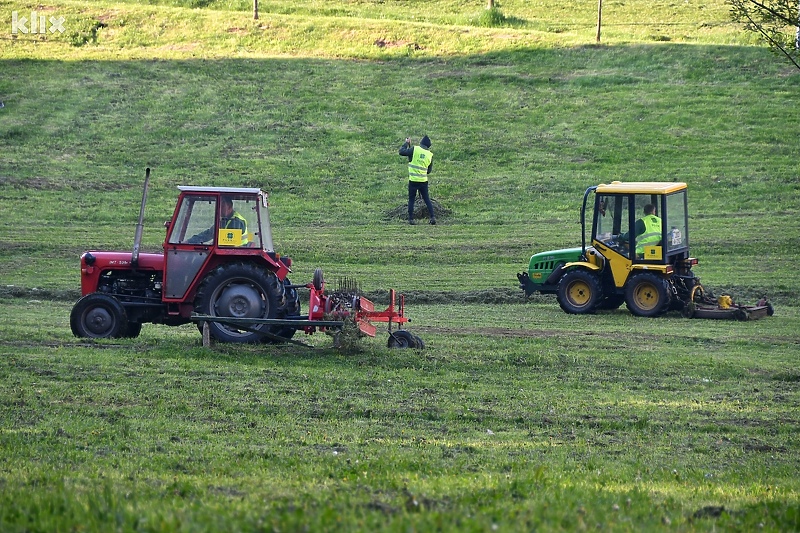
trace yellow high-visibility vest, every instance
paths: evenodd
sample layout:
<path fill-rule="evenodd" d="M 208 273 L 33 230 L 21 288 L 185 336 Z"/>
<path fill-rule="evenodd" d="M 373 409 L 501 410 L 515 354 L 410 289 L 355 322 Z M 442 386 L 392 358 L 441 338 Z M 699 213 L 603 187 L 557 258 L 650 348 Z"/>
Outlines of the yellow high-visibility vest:
<path fill-rule="evenodd" d="M 662 234 L 661 218 L 651 214 L 643 217 L 642 220 L 645 226 L 645 230 L 644 233 L 636 237 L 636 253 L 640 254 L 644 253 L 644 247 L 650 245 L 656 244 L 661 240 Z"/>
<path fill-rule="evenodd" d="M 408 164 L 409 176 L 409 181 L 418 182 L 428 182 L 427 171 L 432 161 L 433 153 L 419 146 L 415 146 L 414 149 L 412 159 Z"/>
<path fill-rule="evenodd" d="M 231 217 L 226 220 L 225 225 L 223 229 L 229 229 L 229 228 L 234 218 L 235 219 L 241 222 L 243 227 L 242 232 L 241 244 L 237 244 L 237 246 L 244 246 L 249 243 L 247 227 L 247 222 L 245 218 L 239 213 L 234 211 Z"/>

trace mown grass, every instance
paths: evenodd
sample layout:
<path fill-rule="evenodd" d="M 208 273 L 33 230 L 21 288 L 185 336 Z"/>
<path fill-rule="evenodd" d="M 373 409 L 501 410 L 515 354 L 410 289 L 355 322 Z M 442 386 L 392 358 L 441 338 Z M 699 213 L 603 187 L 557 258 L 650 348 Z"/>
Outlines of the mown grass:
<path fill-rule="evenodd" d="M 798 530 L 797 439 L 798 324 L 795 213 L 800 206 L 795 141 L 798 76 L 728 21 L 725 3 L 630 2 L 605 6 L 603 45 L 594 45 L 595 11 L 572 3 L 501 2 L 501 27 L 480 26 L 483 2 L 320 2 L 260 2 L 260 19 L 253 22 L 249 2 L 0 4 L 0 26 L 9 28 L 11 10 L 65 14 L 65 35 L 0 37 L 0 297 L 0 529 L 12 531 L 416 530 Z M 79 286 L 78 257 L 86 248 L 130 249 L 145 166 L 153 168 L 143 245 L 158 251 L 179 185 L 258 186 L 270 191 L 276 247 L 295 259 L 294 282 L 308 282 L 318 265 L 331 278 L 353 276 L 378 301 L 391 286 L 407 294 L 412 327 L 427 343 L 426 351 L 389 351 L 382 336 L 351 355 L 336 353 L 325 335 L 304 337 L 309 347 L 202 346 L 196 328 L 146 325 L 138 340 L 83 342 L 71 337 L 68 315 Z M 579 244 L 579 202 L 586 187 L 615 179 L 687 181 L 690 188 L 690 241 L 704 284 L 749 303 L 765 293 L 776 305 L 776 316 L 750 323 L 685 320 L 674 314 L 658 320 L 638 320 L 623 311 L 576 317 L 563 314 L 551 296 L 523 300 L 515 279 L 533 252 Z M 407 135 L 434 141 L 433 197 L 450 212 L 435 226 L 410 227 L 390 214 L 405 202 L 405 168 L 396 150 Z"/>
<path fill-rule="evenodd" d="M 405 290 L 504 287 L 532 252 L 579 243 L 578 207 L 586 186 L 615 179 L 682 180 L 690 184 L 693 248 L 714 284 L 741 284 L 753 292 L 785 294 L 796 282 L 791 251 L 798 235 L 790 216 L 797 208 L 798 189 L 792 140 L 779 132 L 797 130 L 797 117 L 784 111 L 795 106 L 791 77 L 779 77 L 774 63 L 755 64 L 762 53 L 735 48 L 736 62 L 722 49 L 655 47 L 536 50 L 441 61 L 372 63 L 307 60 L 232 60 L 157 62 L 13 62 L 5 84 L 3 200 L 16 207 L 2 213 L 8 282 L 51 289 L 77 287 L 76 258 L 85 247 L 130 248 L 145 165 L 153 168 L 153 184 L 146 216 L 145 248 L 158 249 L 163 238 L 162 222 L 171 214 L 177 184 L 261 186 L 270 191 L 278 250 L 298 258 L 299 276 L 308 279 L 316 266 L 339 272 L 355 267 L 359 275 L 378 269 L 366 288 L 387 288 L 392 277 L 406 277 Z M 396 152 L 404 134 L 431 134 L 436 158 L 431 194 L 452 213 L 437 227 L 411 230 L 386 214 L 404 203 L 404 167 Z M 453 269 L 441 275 L 406 276 L 420 261 Z M 34 229 L 12 224 L 18 212 L 37 212 L 43 223 Z M 42 228 L 52 236 L 47 247 L 37 245 Z M 39 269 L 26 268 L 31 255 L 38 258 Z M 24 97 L 27 87 L 36 87 L 37 99 Z M 741 58 L 756 74 L 742 71 Z M 469 283 L 456 275 L 461 268 Z"/>
<path fill-rule="evenodd" d="M 365 341 L 359 354 L 341 355 L 330 349 L 329 339 L 310 337 L 311 348 L 218 346 L 203 350 L 194 328 L 147 327 L 137 341 L 81 343 L 72 340 L 64 320 L 69 304 L 4 300 L 6 332 L 28 332 L 2 343 L 4 483 L 1 519 L 5 529 L 60 529 L 71 523 L 93 530 L 320 529 L 324 530 L 434 528 L 466 530 L 579 529 L 583 527 L 622 530 L 672 526 L 680 529 L 791 530 L 797 528 L 796 447 L 796 313 L 756 323 L 692 322 L 676 317 L 655 321 L 644 335 L 639 321 L 622 312 L 583 318 L 557 314 L 547 304 L 504 306 L 487 313 L 485 305 L 417 306 L 414 316 L 425 321 L 418 329 L 429 345 L 425 352 L 387 350 L 379 341 Z M 509 325 L 522 317 L 526 327 Z"/>

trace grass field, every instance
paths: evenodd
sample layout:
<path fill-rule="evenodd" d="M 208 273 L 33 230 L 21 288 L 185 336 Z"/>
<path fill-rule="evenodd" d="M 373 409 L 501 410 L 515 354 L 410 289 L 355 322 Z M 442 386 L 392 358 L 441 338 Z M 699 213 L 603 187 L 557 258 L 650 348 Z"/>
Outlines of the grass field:
<path fill-rule="evenodd" d="M 57 2 L 45 4 L 0 2 L 0 342 L 0 531 L 19 531 L 575 530 L 788 531 L 800 529 L 797 363 L 800 352 L 797 256 L 800 179 L 797 172 L 798 74 L 729 21 L 725 2 L 605 2 L 601 45 L 595 43 L 596 3 L 504 1 L 490 18 L 483 2 L 261 1 L 257 22 L 250 2 Z M 425 351 L 388 350 L 385 337 L 363 341 L 357 353 L 338 353 L 326 335 L 301 336 L 308 346 L 203 346 L 196 328 L 146 325 L 137 339 L 86 342 L 71 336 L 68 311 L 79 294 L 78 256 L 85 250 L 131 248 L 145 169 L 154 169 L 143 235 L 145 250 L 159 251 L 179 185 L 254 186 L 269 191 L 276 248 L 295 259 L 294 282 L 308 282 L 318 266 L 331 278 L 353 276 L 377 299 L 391 287 L 408 294 L 411 329 L 427 342 Z M 580 244 L 579 206 L 585 187 L 612 180 L 687 181 L 692 249 L 703 284 L 749 302 L 767 294 L 776 307 L 775 317 L 748 323 L 688 320 L 674 313 L 653 321 L 631 317 L 624 309 L 587 316 L 565 315 L 552 297 L 523 298 L 515 277 L 534 252 Z M 406 135 L 433 138 L 432 197 L 449 211 L 436 226 L 409 226 L 392 213 L 405 204 L 405 165 L 396 152 Z M 65 17 L 64 34 L 10 34 L 12 11 Z"/>

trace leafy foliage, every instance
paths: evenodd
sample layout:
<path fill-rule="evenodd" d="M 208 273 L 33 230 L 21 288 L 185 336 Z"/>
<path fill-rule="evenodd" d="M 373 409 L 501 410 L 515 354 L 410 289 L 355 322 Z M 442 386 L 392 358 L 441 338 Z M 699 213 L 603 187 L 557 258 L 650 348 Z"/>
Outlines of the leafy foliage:
<path fill-rule="evenodd" d="M 796 67 L 800 70 L 800 7 L 795 0 L 768 0 L 764 1 L 750 0 L 729 0 L 732 10 L 733 20 L 744 24 L 747 30 L 758 34 L 769 46 L 774 51 L 784 56 Z"/>

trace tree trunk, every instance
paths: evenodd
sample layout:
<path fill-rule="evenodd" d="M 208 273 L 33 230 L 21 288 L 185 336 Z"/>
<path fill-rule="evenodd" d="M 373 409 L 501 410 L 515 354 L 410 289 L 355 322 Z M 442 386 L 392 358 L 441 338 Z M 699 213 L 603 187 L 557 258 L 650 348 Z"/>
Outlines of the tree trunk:
<path fill-rule="evenodd" d="M 800 2 L 797 4 L 799 5 L 798 10 L 798 17 L 796 35 L 795 46 L 796 50 L 800 50 Z"/>
<path fill-rule="evenodd" d="M 253 0 L 253 16 L 254 20 L 258 20 L 259 19 L 258 10 L 258 0 Z"/>
<path fill-rule="evenodd" d="M 494 7 L 494 0 L 487 0 L 487 9 L 493 9 Z"/>

